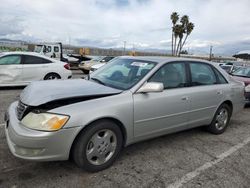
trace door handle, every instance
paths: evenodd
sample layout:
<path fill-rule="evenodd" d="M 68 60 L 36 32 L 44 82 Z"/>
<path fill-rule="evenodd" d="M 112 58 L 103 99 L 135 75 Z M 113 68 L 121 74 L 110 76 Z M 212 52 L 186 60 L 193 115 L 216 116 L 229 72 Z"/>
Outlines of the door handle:
<path fill-rule="evenodd" d="M 184 96 L 185 97 L 183 97 L 180 99 L 185 101 L 189 99 L 189 98 Z"/>
<path fill-rule="evenodd" d="M 216 91 L 217 95 L 221 95 L 222 93 L 222 91 L 217 91 L 217 93 Z"/>

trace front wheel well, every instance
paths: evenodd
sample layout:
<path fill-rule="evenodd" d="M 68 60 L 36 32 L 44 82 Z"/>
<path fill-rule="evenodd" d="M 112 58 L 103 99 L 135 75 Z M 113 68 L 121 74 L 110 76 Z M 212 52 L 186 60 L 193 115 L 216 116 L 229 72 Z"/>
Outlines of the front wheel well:
<path fill-rule="evenodd" d="M 58 79 L 61 79 L 61 77 L 58 73 L 54 72 L 50 72 L 46 74 L 43 79 L 45 80 L 46 78 L 47 77 L 52 74 L 56 75 L 60 78 Z"/>
<path fill-rule="evenodd" d="M 127 137 L 127 133 L 125 128 L 122 122 L 114 118 L 106 117 L 108 118 L 103 118 L 95 120 L 91 122 L 80 130 L 76 136 L 72 144 L 70 149 L 69 158 L 71 158 L 72 152 L 72 150 L 77 139 L 81 134 L 84 131 L 89 127 L 91 126 L 95 123 L 96 123 L 100 121 L 107 120 L 114 122 L 120 129 L 122 133 L 123 137 L 123 146 L 125 146 Z"/>
<path fill-rule="evenodd" d="M 233 105 L 231 101 L 229 100 L 224 101 L 222 104 L 226 104 L 230 107 L 231 111 L 231 115 L 233 111 Z"/>

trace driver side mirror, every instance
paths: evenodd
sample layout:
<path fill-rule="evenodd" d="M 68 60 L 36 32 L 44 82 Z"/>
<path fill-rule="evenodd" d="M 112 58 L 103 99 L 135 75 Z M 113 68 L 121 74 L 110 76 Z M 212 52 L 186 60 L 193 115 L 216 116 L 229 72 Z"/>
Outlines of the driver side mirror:
<path fill-rule="evenodd" d="M 162 92 L 164 90 L 164 86 L 163 83 L 157 82 L 148 82 L 144 84 L 137 92 L 138 93 L 142 93 L 157 92 Z"/>

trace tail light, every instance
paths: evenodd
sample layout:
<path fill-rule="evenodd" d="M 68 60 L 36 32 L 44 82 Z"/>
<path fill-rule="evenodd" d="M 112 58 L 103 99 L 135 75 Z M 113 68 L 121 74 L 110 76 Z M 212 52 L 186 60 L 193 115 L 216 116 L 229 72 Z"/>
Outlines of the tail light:
<path fill-rule="evenodd" d="M 70 66 L 67 62 L 67 64 L 64 64 L 64 68 L 68 70 L 70 70 Z"/>

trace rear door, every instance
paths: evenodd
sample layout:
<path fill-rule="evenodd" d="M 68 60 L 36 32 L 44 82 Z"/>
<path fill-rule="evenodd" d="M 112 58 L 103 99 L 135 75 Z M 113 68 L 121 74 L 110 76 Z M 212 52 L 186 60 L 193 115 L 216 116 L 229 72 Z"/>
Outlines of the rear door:
<path fill-rule="evenodd" d="M 37 80 L 43 80 L 45 75 L 48 73 L 49 66 L 52 62 L 51 61 L 44 58 L 30 55 L 24 55 L 23 58 L 23 65 L 22 80 L 27 83 Z"/>
<path fill-rule="evenodd" d="M 2 56 L 0 59 L 0 84 L 7 84 L 5 85 L 12 84 L 20 84 L 22 83 L 21 74 L 22 76 L 22 71 L 21 56 L 19 55 L 5 55 L 7 56 Z"/>
<path fill-rule="evenodd" d="M 189 113 L 189 118 L 190 126 L 194 126 L 193 127 L 201 125 L 205 125 L 210 123 L 215 112 L 218 107 L 222 101 L 226 88 L 227 83 L 225 79 L 224 82 L 218 78 L 218 74 L 213 66 L 209 64 L 201 62 L 189 62 L 191 82 L 190 92 L 190 107 L 191 109 Z"/>

